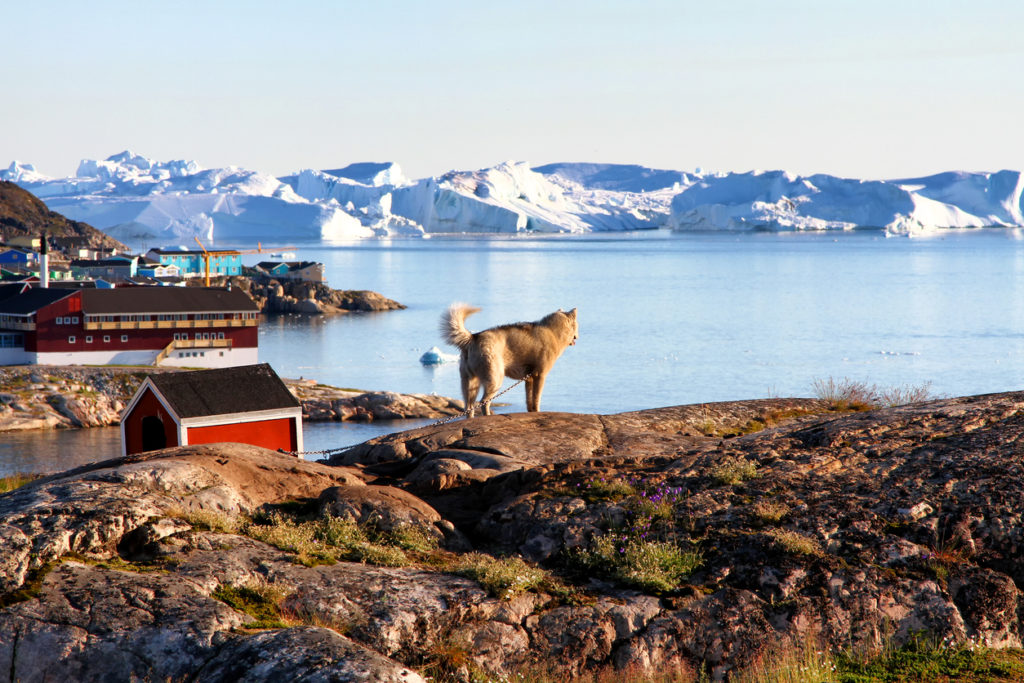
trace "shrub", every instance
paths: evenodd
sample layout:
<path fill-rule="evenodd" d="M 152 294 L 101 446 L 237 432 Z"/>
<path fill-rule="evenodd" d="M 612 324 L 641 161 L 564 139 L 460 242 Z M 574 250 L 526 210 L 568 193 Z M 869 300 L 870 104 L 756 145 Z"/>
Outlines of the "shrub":
<path fill-rule="evenodd" d="M 210 510 L 185 510 L 178 508 L 174 508 L 168 511 L 168 516 L 182 519 L 196 529 L 207 530 L 224 533 L 238 533 L 244 520 L 238 516 Z"/>
<path fill-rule="evenodd" d="M 765 523 L 778 523 L 789 513 L 789 507 L 785 504 L 774 501 L 759 501 L 752 506 L 751 510 L 754 516 L 759 520 Z"/>
<path fill-rule="evenodd" d="M 291 625 L 282 618 L 281 605 L 290 592 L 282 587 L 257 581 L 251 581 L 243 584 L 235 585 L 229 582 L 222 584 L 211 595 L 235 609 L 252 617 L 256 621 L 245 624 L 246 628 L 255 629 L 266 629 L 285 628 Z"/>
<path fill-rule="evenodd" d="M 767 532 L 774 542 L 788 552 L 794 554 L 812 556 L 820 556 L 823 552 L 817 541 L 796 531 L 785 529 L 774 529 Z"/>
<path fill-rule="evenodd" d="M 569 560 L 583 571 L 597 574 L 646 591 L 665 592 L 677 589 L 701 563 L 702 559 L 699 553 L 685 550 L 676 543 L 667 541 L 652 541 L 632 536 L 623 536 L 610 533 L 595 538 L 586 549 L 573 551 Z"/>
<path fill-rule="evenodd" d="M 829 405 L 830 409 L 838 411 L 860 411 L 869 410 L 880 405 L 877 387 L 868 383 L 844 378 L 838 381 L 830 376 L 827 380 L 815 379 L 812 383 L 812 388 L 815 396 Z"/>
<path fill-rule="evenodd" d="M 757 477 L 757 469 L 754 463 L 738 457 L 726 457 L 711 470 L 710 475 L 717 483 L 725 485 L 735 485 L 747 480 Z"/>
<path fill-rule="evenodd" d="M 471 552 L 460 558 L 453 572 L 476 581 L 493 596 L 506 600 L 526 591 L 538 589 L 547 577 L 544 571 L 528 564 L 519 557 L 496 558 L 477 552 Z"/>
<path fill-rule="evenodd" d="M 565 494 L 574 495 L 589 503 L 604 502 L 617 502 L 623 499 L 636 494 L 637 490 L 632 483 L 619 480 L 607 480 L 603 478 L 595 479 L 591 478 L 577 484 Z"/>
<path fill-rule="evenodd" d="M 890 407 L 928 400 L 936 398 L 931 389 L 931 381 L 918 385 L 902 385 L 886 388 L 880 388 L 876 385 L 844 378 L 838 381 L 830 377 L 826 380 L 817 379 L 812 382 L 812 388 L 815 396 L 829 405 L 830 409 L 838 411 L 862 411 L 880 407 Z"/>

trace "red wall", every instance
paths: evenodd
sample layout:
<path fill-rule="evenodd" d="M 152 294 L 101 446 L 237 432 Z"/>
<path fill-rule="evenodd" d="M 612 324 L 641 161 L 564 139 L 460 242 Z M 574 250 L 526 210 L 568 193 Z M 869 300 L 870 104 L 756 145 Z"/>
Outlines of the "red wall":
<path fill-rule="evenodd" d="M 36 333 L 26 333 L 26 351 L 33 352 L 43 351 L 80 349 L 84 342 L 84 317 L 81 311 L 81 292 L 74 292 L 70 297 L 60 300 L 42 308 L 36 314 Z M 64 317 L 71 315 L 78 317 L 78 325 L 56 324 L 56 317 Z M 66 343 L 69 335 L 74 335 L 78 341 L 73 345 Z M 55 348 L 53 340 L 60 340 L 60 346 Z"/>
<path fill-rule="evenodd" d="M 219 333 L 224 333 L 226 339 L 231 339 L 233 348 L 255 348 L 258 344 L 258 326 L 240 327 L 230 327 L 109 330 L 85 330 L 79 292 L 71 297 L 40 310 L 37 314 L 37 330 L 32 339 L 26 336 L 26 350 L 38 352 L 61 352 L 115 350 L 161 350 L 174 340 L 175 333 L 187 333 L 190 340 L 196 339 L 199 332 L 215 336 Z M 75 314 L 79 321 L 77 325 L 56 324 L 56 318 Z M 68 336 L 75 336 L 75 343 L 68 343 Z M 110 336 L 110 342 L 103 343 L 103 336 Z M 87 344 L 85 336 L 92 336 L 93 341 Z M 128 341 L 121 342 L 121 335 L 127 335 Z"/>
<path fill-rule="evenodd" d="M 281 448 L 288 451 L 297 451 L 297 438 L 294 419 L 288 418 L 275 419 L 223 425 L 187 428 L 187 437 L 189 444 L 198 444 L 220 442 L 235 442 L 251 444 L 274 450 Z"/>
<path fill-rule="evenodd" d="M 149 416 L 158 416 L 164 424 L 164 431 L 167 442 L 167 447 L 178 446 L 177 425 L 153 393 L 148 387 L 131 412 L 125 419 L 125 442 L 127 454 L 142 452 L 142 418 Z"/>

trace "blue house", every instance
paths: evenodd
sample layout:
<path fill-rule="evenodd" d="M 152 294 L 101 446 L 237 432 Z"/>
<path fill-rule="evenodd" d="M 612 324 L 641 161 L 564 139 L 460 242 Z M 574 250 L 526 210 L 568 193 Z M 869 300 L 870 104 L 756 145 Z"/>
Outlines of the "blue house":
<path fill-rule="evenodd" d="M 4 248 L 0 247 L 0 260 L 0 264 L 5 265 L 35 266 L 38 262 L 38 254 L 30 250 L 13 247 L 8 247 Z"/>
<path fill-rule="evenodd" d="M 205 275 L 206 269 L 206 259 L 209 258 L 209 272 L 211 276 L 242 275 L 242 257 L 241 252 L 234 250 L 212 250 L 205 252 L 179 245 L 149 250 L 145 256 L 150 259 L 163 265 L 172 265 L 177 266 L 181 277 L 193 277 Z"/>

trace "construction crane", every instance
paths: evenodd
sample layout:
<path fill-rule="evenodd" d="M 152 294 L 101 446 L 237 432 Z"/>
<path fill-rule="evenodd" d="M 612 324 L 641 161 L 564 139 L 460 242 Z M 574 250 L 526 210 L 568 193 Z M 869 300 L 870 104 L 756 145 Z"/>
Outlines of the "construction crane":
<path fill-rule="evenodd" d="M 206 287 L 210 287 L 210 256 L 219 255 L 250 254 L 260 254 L 265 253 L 261 242 L 257 242 L 257 249 L 250 249 L 244 250 L 236 249 L 214 250 L 207 250 L 203 243 L 199 240 L 198 236 L 193 236 L 196 242 L 202 250 L 204 255 L 204 283 Z M 293 246 L 285 246 L 283 247 L 276 247 L 275 250 L 283 251 L 297 248 Z"/>

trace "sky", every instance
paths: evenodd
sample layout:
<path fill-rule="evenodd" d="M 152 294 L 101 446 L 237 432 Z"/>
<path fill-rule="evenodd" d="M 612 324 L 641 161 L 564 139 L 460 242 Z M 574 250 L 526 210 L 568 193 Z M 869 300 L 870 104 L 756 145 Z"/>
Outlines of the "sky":
<path fill-rule="evenodd" d="M 231 165 L 281 175 L 307 168 L 330 169 L 361 161 L 394 161 L 412 178 L 492 166 L 503 161 L 624 163 L 676 170 L 738 171 L 773 169 L 866 178 L 912 177 L 947 170 L 990 171 L 1024 168 L 1024 39 L 1024 3 L 1017 0 L 780 0 L 482 1 L 178 0 L 174 2 L 33 0 L 5 5 L 0 32 L 5 64 L 0 71 L 0 165 L 18 159 L 51 176 L 72 175 L 82 158 L 100 159 L 127 149 L 157 160 L 192 159 L 209 168 Z"/>

